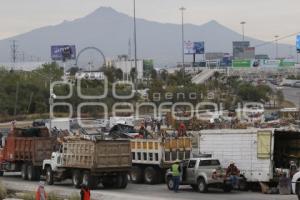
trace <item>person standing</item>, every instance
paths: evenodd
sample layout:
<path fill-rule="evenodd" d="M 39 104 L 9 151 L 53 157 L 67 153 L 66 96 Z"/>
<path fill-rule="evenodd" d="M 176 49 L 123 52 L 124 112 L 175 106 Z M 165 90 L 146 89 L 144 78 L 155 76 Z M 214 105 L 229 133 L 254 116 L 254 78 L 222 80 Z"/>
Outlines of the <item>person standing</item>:
<path fill-rule="evenodd" d="M 90 190 L 86 185 L 82 185 L 80 193 L 81 197 L 81 200 L 90 200 Z"/>
<path fill-rule="evenodd" d="M 180 182 L 180 178 L 181 170 L 179 163 L 180 163 L 179 160 L 176 160 L 176 161 L 171 167 L 172 176 L 173 180 L 173 190 L 174 192 L 178 192 Z"/>
<path fill-rule="evenodd" d="M 36 200 L 47 200 L 47 196 L 46 192 L 44 188 L 44 182 L 41 181 L 39 184 L 38 188 L 36 192 Z"/>

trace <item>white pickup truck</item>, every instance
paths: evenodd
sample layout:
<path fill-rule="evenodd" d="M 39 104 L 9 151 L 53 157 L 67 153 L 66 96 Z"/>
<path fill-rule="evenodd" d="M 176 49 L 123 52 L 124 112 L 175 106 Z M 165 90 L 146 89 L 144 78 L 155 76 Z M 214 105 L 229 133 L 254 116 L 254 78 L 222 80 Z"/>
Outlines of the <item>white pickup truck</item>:
<path fill-rule="evenodd" d="M 206 192 L 209 187 L 222 188 L 226 192 L 230 192 L 232 189 L 232 185 L 229 179 L 225 177 L 225 172 L 222 168 L 220 164 L 219 160 L 210 158 L 192 158 L 181 163 L 181 172 L 182 176 L 180 183 L 182 185 L 190 185 L 193 189 L 202 193 Z M 169 170 L 166 174 L 166 182 L 169 189 L 172 190 L 174 185 L 172 178 L 172 172 Z"/>

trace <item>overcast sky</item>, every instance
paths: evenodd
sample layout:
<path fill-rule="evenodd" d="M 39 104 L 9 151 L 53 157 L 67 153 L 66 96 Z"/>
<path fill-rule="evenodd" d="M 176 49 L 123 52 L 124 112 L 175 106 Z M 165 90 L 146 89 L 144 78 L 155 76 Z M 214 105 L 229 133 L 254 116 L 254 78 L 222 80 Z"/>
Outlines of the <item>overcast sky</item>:
<path fill-rule="evenodd" d="M 186 7 L 185 22 L 199 25 L 207 22 L 211 20 L 215 20 L 224 25 L 236 31 L 241 32 L 240 21 L 246 21 L 246 35 L 265 40 L 272 40 L 275 35 L 283 36 L 300 31 L 300 0 L 136 0 L 137 12 L 137 17 L 160 22 L 180 23 L 180 13 L 178 8 L 182 6 Z M 64 20 L 71 20 L 85 16 L 101 6 L 109 6 L 121 12 L 132 15 L 132 4 L 133 0 L 0 0 L 0 39 L 2 39 L 32 30 L 43 26 L 59 24 Z M 295 44 L 295 37 L 281 41 L 285 43 Z"/>

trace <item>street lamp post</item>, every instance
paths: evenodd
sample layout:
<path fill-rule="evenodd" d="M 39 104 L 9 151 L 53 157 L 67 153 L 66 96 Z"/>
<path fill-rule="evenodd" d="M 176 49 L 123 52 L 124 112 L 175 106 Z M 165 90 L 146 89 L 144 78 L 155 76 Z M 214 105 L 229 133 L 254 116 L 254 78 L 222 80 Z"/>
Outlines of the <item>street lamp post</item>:
<path fill-rule="evenodd" d="M 276 56 L 276 60 L 278 57 L 278 40 L 279 36 L 277 35 L 273 36 L 275 37 L 275 48 Z"/>
<path fill-rule="evenodd" d="M 245 39 L 245 26 L 246 22 L 244 21 L 243 20 L 240 24 L 242 25 L 242 38 L 244 42 Z"/>
<path fill-rule="evenodd" d="M 182 62 L 183 76 L 185 73 L 185 64 L 184 49 L 184 11 L 187 9 L 183 7 L 180 8 L 182 20 Z"/>
<path fill-rule="evenodd" d="M 133 0 L 134 12 L 134 52 L 135 68 L 135 90 L 137 90 L 137 76 L 138 78 L 137 74 L 138 76 L 137 63 L 137 40 L 136 25 L 136 4 L 135 0 Z"/>

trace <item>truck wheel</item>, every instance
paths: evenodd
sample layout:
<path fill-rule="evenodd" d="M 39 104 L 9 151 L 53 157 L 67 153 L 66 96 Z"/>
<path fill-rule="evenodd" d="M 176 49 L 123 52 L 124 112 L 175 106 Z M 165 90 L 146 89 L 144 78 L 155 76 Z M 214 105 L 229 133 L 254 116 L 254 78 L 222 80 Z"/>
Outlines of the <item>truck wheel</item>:
<path fill-rule="evenodd" d="M 23 163 L 25 164 L 22 164 L 21 169 L 21 176 L 23 180 L 27 180 L 28 179 L 27 168 L 27 164 Z"/>
<path fill-rule="evenodd" d="M 95 189 L 97 186 L 98 185 L 98 181 L 97 177 L 92 176 L 89 171 L 85 171 L 83 174 L 82 180 L 82 184 L 87 186 L 92 189 Z"/>
<path fill-rule="evenodd" d="M 36 167 L 34 168 L 35 172 L 35 180 L 40 181 L 41 171 L 42 171 L 41 167 Z"/>
<path fill-rule="evenodd" d="M 141 168 L 137 166 L 133 166 L 131 170 L 130 176 L 133 183 L 142 183 L 143 181 L 143 172 L 142 168 Z"/>
<path fill-rule="evenodd" d="M 174 184 L 173 180 L 171 176 L 170 176 L 168 177 L 167 178 L 167 186 L 169 190 L 173 190 L 174 186 Z"/>
<path fill-rule="evenodd" d="M 4 171 L 0 171 L 0 177 L 3 177 L 4 175 Z"/>
<path fill-rule="evenodd" d="M 82 176 L 80 171 L 79 170 L 75 170 L 73 173 L 72 177 L 72 181 L 75 188 L 80 188 L 80 187 L 82 183 Z"/>
<path fill-rule="evenodd" d="M 158 175 L 155 169 L 156 168 L 151 167 L 147 167 L 144 172 L 144 179 L 146 184 L 155 184 L 159 181 L 157 181 L 158 177 Z"/>
<path fill-rule="evenodd" d="M 123 189 L 127 187 L 128 182 L 128 178 L 126 173 L 120 173 L 117 177 L 117 182 L 116 180 L 117 184 L 116 182 L 116 188 Z"/>
<path fill-rule="evenodd" d="M 52 167 L 47 167 L 46 170 L 46 183 L 49 185 L 53 185 L 54 183 L 53 172 L 51 168 Z"/>
<path fill-rule="evenodd" d="M 33 181 L 36 180 L 36 172 L 34 167 L 30 164 L 27 166 L 27 173 L 28 179 L 29 181 Z"/>
<path fill-rule="evenodd" d="M 198 181 L 198 190 L 200 193 L 204 193 L 207 192 L 208 188 L 206 183 L 204 179 L 202 178 L 201 177 Z"/>

